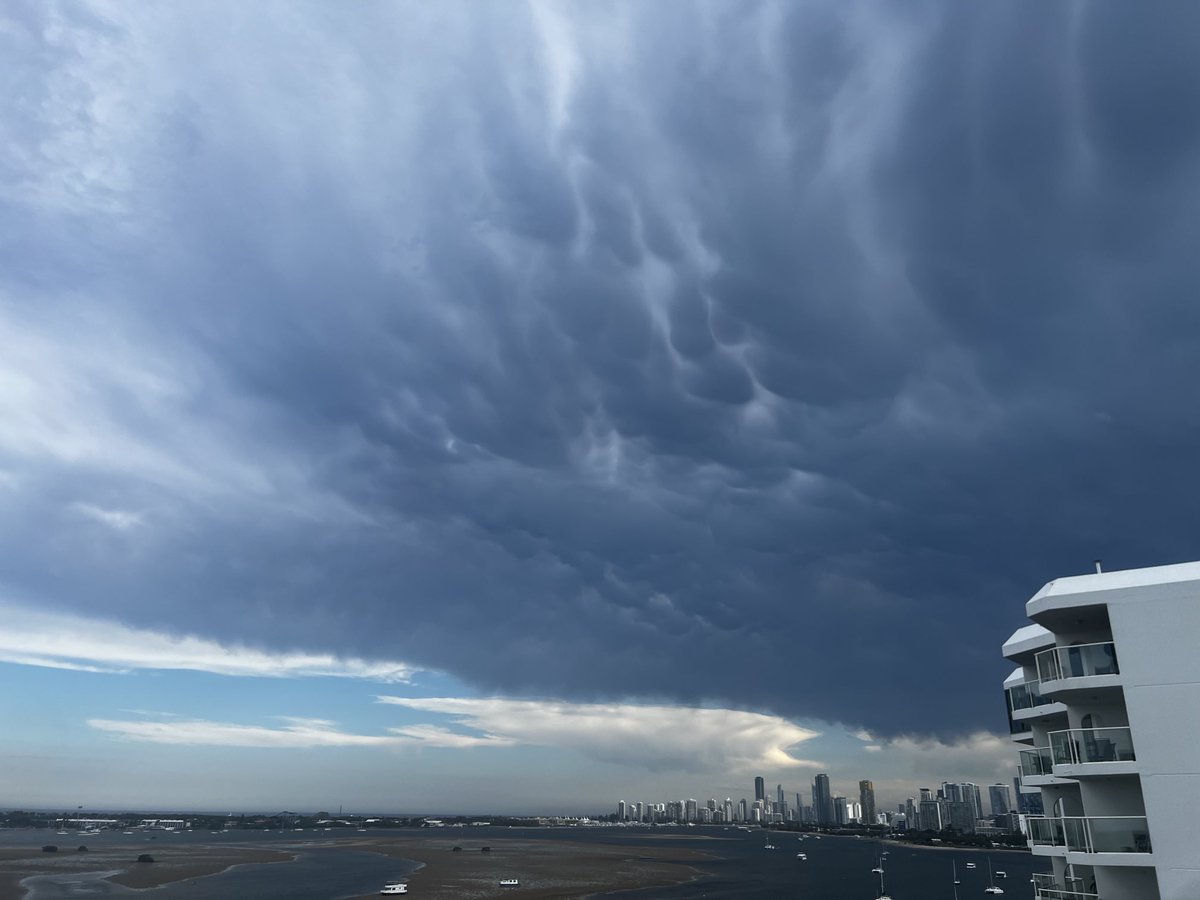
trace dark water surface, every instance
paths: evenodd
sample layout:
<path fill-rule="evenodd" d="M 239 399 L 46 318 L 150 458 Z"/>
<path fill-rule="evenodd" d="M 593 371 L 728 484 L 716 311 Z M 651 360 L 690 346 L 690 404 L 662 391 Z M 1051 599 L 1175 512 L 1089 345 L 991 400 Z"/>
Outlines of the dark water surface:
<path fill-rule="evenodd" d="M 770 833 L 769 840 L 777 849 L 767 850 L 768 833 L 713 827 L 640 829 L 580 828 L 515 829 L 495 828 L 455 828 L 442 831 L 306 832 L 185 832 L 124 835 L 117 833 L 59 836 L 47 831 L 0 830 L 0 846 L 39 846 L 50 842 L 72 848 L 83 842 L 93 849 L 133 844 L 136 852 L 152 852 L 156 847 L 209 844 L 288 849 L 300 855 L 294 863 L 240 865 L 222 874 L 142 892 L 117 887 L 101 880 L 102 873 L 40 876 L 26 880 L 31 900 L 59 900 L 63 898 L 143 896 L 155 900 L 211 900 L 218 898 L 258 898 L 262 900 L 330 900 L 377 891 L 385 881 L 404 877 L 419 867 L 417 863 L 337 846 L 342 840 L 430 837 L 484 843 L 513 838 L 700 850 L 719 857 L 696 864 L 707 875 L 682 886 L 607 894 L 605 898 L 683 900 L 694 898 L 756 898 L 800 897 L 821 900 L 872 900 L 878 896 L 879 877 L 871 871 L 881 850 L 890 852 L 884 863 L 887 892 L 895 900 L 953 900 L 951 861 L 957 863 L 959 900 L 984 897 L 989 855 L 994 868 L 1008 876 L 996 882 L 1005 889 L 1005 900 L 1033 898 L 1031 872 L 1049 870 L 1044 861 L 1024 852 L 919 849 L 845 837 L 799 838 L 795 833 Z M 419 897 L 419 880 L 408 896 Z M 807 853 L 807 860 L 797 859 L 797 852 Z"/>

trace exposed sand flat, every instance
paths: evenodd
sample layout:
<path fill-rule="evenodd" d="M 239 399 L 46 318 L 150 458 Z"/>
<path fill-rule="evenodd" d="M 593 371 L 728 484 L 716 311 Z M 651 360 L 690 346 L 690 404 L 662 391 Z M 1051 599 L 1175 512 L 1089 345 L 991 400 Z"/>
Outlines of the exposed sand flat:
<path fill-rule="evenodd" d="M 293 849 L 332 847 L 370 852 L 424 864 L 406 878 L 420 897 L 460 900 L 505 896 L 515 891 L 499 887 L 500 878 L 518 878 L 520 896 L 536 898 L 574 898 L 620 890 L 686 883 L 701 874 L 694 866 L 710 856 L 697 849 L 647 846 L 640 840 L 632 845 L 587 843 L 497 835 L 486 840 L 491 851 L 483 853 L 484 840 L 398 834 L 359 840 L 317 840 L 296 842 Z M 107 879 L 126 888 L 143 889 L 217 874 L 235 865 L 254 863 L 287 863 L 296 854 L 275 849 L 204 845 L 147 847 L 140 843 L 99 848 L 86 853 L 66 848 L 49 855 L 38 848 L 0 849 L 0 900 L 22 900 L 25 893 L 19 880 L 35 875 L 114 871 Z M 152 864 L 136 863 L 137 855 L 149 851 L 156 861 Z"/>
<path fill-rule="evenodd" d="M 219 873 L 236 864 L 286 862 L 294 858 L 294 854 L 271 849 L 202 846 L 186 847 L 154 847 L 150 852 L 156 862 L 149 864 L 136 862 L 138 855 L 149 851 L 143 844 L 132 844 L 127 846 L 105 847 L 85 852 L 61 847 L 57 853 L 43 853 L 40 848 L 0 849 L 0 900 L 21 900 L 26 893 L 19 883 L 21 879 L 35 875 L 92 872 L 113 870 L 118 873 L 109 877 L 110 881 L 130 888 L 149 888 L 182 880 L 198 878 Z"/>

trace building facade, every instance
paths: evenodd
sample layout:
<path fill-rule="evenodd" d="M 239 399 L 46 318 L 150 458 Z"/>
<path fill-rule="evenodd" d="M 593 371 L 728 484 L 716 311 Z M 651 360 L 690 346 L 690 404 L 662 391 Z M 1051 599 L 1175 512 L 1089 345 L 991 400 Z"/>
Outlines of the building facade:
<path fill-rule="evenodd" d="M 1012 737 L 1020 746 L 1020 792 L 1039 794 L 1044 815 L 1027 817 L 1032 853 L 1051 859 L 1053 875 L 1035 877 L 1036 896 L 1048 900 L 1194 900 L 1200 896 L 1200 851 L 1189 823 L 1200 791 L 1200 562 L 1169 566 L 1062 578 L 1046 584 L 1025 606 L 1033 624 L 1017 630 L 1004 644 L 1003 655 L 1018 666 L 1004 682 Z"/>

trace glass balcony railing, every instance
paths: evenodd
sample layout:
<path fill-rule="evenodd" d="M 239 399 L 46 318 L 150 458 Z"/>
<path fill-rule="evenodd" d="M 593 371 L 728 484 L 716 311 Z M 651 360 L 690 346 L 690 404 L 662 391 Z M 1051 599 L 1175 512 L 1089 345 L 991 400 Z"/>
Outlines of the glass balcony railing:
<path fill-rule="evenodd" d="M 1039 682 L 1031 681 L 1014 687 L 1006 689 L 1010 711 L 1029 709 L 1054 702 L 1051 698 L 1046 697 L 1041 694 Z"/>
<path fill-rule="evenodd" d="M 1114 642 L 1086 644 L 1050 648 L 1037 654 L 1035 658 L 1040 683 L 1065 679 L 1088 676 L 1119 674 Z"/>
<path fill-rule="evenodd" d="M 1052 761 L 1054 765 L 1077 765 L 1087 763 L 1131 761 L 1136 759 L 1130 727 L 1111 727 L 1107 728 L 1073 729 L 1049 733 Z"/>
<path fill-rule="evenodd" d="M 1070 851 L 1089 853 L 1152 853 L 1146 817 L 1127 817 L 1029 817 L 1030 840 L 1034 846 L 1066 847 Z"/>
<path fill-rule="evenodd" d="M 1066 887 L 1057 882 L 1053 874 L 1041 873 L 1033 873 L 1032 878 L 1034 889 L 1035 900 L 1098 900 L 1099 896 L 1097 893 L 1078 890 Z"/>
<path fill-rule="evenodd" d="M 1019 751 L 1021 775 L 1025 777 L 1035 776 L 1048 776 L 1053 774 L 1053 758 L 1050 746 Z"/>

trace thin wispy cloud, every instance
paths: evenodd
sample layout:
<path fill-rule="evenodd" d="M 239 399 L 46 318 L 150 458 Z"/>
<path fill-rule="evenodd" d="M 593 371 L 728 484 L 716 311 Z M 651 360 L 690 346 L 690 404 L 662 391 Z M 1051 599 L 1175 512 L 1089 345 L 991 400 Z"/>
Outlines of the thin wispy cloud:
<path fill-rule="evenodd" d="M 335 723 L 328 720 L 280 717 L 287 723 L 276 727 L 173 718 L 163 721 L 87 719 L 89 727 L 132 741 L 175 745 L 286 749 L 291 748 L 374 747 L 398 746 L 412 741 L 387 735 L 354 734 L 339 730 Z"/>
<path fill-rule="evenodd" d="M 111 673 L 129 673 L 141 670 L 186 670 L 231 676 L 284 678 L 295 677 L 331 677 L 354 678 L 388 683 L 409 681 L 416 670 L 405 663 L 344 658 L 325 653 L 282 652 L 222 643 L 193 636 L 169 634 L 76 615 L 35 610 L 11 604 L 0 604 L 0 663 Z"/>

